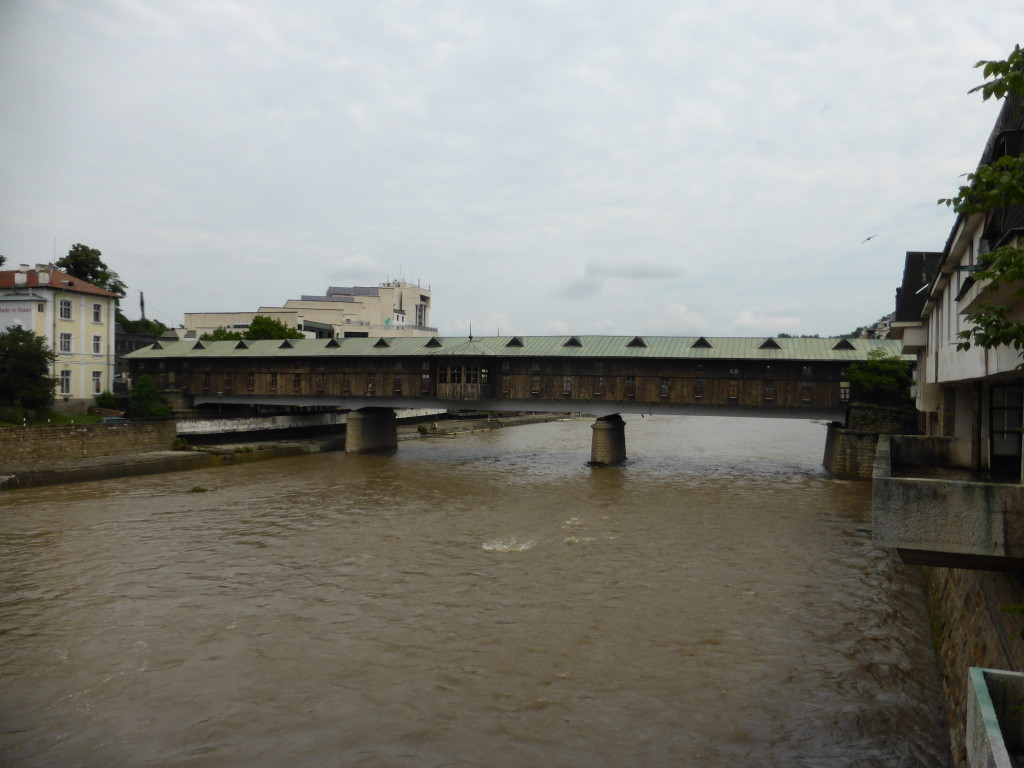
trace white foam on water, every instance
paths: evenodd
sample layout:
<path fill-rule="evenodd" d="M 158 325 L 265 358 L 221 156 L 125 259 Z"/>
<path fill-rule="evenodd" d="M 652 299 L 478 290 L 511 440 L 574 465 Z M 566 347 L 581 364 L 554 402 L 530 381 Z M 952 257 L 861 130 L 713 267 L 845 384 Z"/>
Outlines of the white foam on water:
<path fill-rule="evenodd" d="M 537 540 L 531 539 L 520 541 L 516 536 L 494 539 L 483 543 L 482 547 L 485 551 L 494 552 L 520 552 L 528 550 L 535 546 Z"/>

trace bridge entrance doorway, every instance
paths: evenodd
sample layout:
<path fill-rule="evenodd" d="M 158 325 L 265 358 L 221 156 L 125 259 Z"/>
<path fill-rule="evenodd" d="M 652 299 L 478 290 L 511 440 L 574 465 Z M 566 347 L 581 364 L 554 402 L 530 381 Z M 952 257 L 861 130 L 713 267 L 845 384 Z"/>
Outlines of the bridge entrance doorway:
<path fill-rule="evenodd" d="M 489 396 L 489 372 L 487 368 L 474 363 L 467 364 L 447 364 L 439 365 L 437 369 L 437 389 L 438 397 L 446 399 L 478 399 Z"/>

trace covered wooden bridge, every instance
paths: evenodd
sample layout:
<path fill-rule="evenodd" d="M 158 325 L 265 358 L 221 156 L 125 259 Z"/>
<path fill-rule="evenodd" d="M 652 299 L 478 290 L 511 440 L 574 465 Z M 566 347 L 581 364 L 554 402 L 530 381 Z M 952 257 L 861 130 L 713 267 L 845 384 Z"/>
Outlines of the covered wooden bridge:
<path fill-rule="evenodd" d="M 900 355 L 899 342 L 837 338 L 798 338 L 595 336 L 513 336 L 509 337 L 353 338 L 249 341 L 162 341 L 126 355 L 133 379 L 148 373 L 172 401 L 186 408 L 237 406 L 350 408 L 346 450 L 376 450 L 395 446 L 394 408 L 438 408 L 464 410 L 558 412 L 579 411 L 596 415 L 593 461 L 612 464 L 626 458 L 622 413 L 717 414 L 841 420 L 850 397 L 847 367 L 877 349 Z"/>

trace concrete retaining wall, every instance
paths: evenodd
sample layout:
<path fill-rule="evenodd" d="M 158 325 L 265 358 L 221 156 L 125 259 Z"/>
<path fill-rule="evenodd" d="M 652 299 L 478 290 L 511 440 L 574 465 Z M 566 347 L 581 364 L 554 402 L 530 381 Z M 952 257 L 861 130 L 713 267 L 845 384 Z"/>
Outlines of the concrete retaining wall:
<path fill-rule="evenodd" d="M 149 422 L 128 422 L 115 424 L 5 427 L 0 428 L 0 474 L 28 470 L 43 464 L 102 456 L 112 456 L 169 450 L 176 436 L 174 421 L 153 421 Z"/>
<path fill-rule="evenodd" d="M 831 474 L 840 479 L 867 480 L 871 479 L 877 441 L 877 434 L 852 432 L 834 423 L 830 423 L 827 431 L 825 452 L 823 462 L 824 466 Z"/>
<path fill-rule="evenodd" d="M 871 480 L 878 434 L 907 434 L 916 431 L 916 414 L 905 408 L 852 403 L 848 410 L 846 426 L 833 422 L 829 424 L 823 461 L 824 467 L 838 479 Z"/>
<path fill-rule="evenodd" d="M 1024 486 L 943 478 L 942 460 L 949 457 L 949 441 L 941 438 L 883 436 L 878 442 L 872 498 L 873 542 L 884 547 L 893 547 L 906 562 L 921 563 L 928 597 L 928 606 L 946 704 L 946 722 L 950 736 L 954 765 L 958 768 L 977 768 L 994 764 L 969 762 L 967 748 L 969 723 L 976 723 L 977 715 L 969 712 L 970 667 L 1024 672 L 1024 617 L 1010 612 L 1017 606 L 1024 606 L 1024 579 L 1012 570 L 1024 557 Z M 918 465 L 936 477 L 898 477 L 897 470 Z M 1024 743 L 1024 735 L 1014 743 Z"/>
<path fill-rule="evenodd" d="M 1017 672 L 979 668 L 971 668 L 970 673 L 971 685 L 969 689 L 966 740 L 968 762 L 972 766 L 1019 766 L 1024 758 L 1024 709 L 1021 705 L 1024 700 L 1024 674 Z"/>
<path fill-rule="evenodd" d="M 922 446 L 913 446 L 919 439 L 923 444 L 932 440 L 928 438 L 882 436 L 878 442 L 873 478 L 872 497 L 873 541 L 882 546 L 895 548 L 907 563 L 956 567 L 984 567 L 999 570 L 1011 570 L 1024 560 L 1024 485 L 967 481 L 944 478 L 894 477 L 894 471 L 906 466 L 896 459 L 896 455 L 908 455 L 923 461 L 925 457 Z M 925 461 L 923 465 L 930 470 L 938 469 L 935 463 Z M 1000 559 L 1013 559 L 1013 563 L 999 564 Z"/>
<path fill-rule="evenodd" d="M 916 432 L 916 412 L 911 409 L 900 407 L 855 403 L 850 405 L 847 416 L 846 429 L 855 432 L 881 434 L 912 434 Z"/>
<path fill-rule="evenodd" d="M 890 463 L 892 467 L 949 467 L 954 466 L 951 460 L 951 449 L 953 438 L 937 436 L 905 435 L 891 435 L 889 443 L 891 452 Z"/>
<path fill-rule="evenodd" d="M 1010 614 L 1002 609 L 1024 604 L 1024 586 L 1018 576 L 1006 573 L 960 569 L 923 568 L 928 595 L 929 610 L 947 707 L 946 720 L 950 736 L 954 765 L 958 768 L 968 768 L 967 735 L 969 683 L 969 668 L 973 666 L 1014 671 L 1024 671 L 1024 640 L 1018 635 L 1024 625 L 1024 616 Z"/>

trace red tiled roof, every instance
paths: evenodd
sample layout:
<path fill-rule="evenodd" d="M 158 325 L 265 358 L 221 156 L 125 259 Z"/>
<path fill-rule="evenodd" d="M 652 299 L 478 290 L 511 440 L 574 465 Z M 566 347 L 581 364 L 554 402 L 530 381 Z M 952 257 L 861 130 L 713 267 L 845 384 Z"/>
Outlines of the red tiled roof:
<path fill-rule="evenodd" d="M 15 284 L 15 276 L 18 270 L 0 270 L 0 289 L 31 287 L 52 288 L 58 290 L 116 298 L 117 295 L 55 268 L 48 271 L 50 275 L 48 283 L 40 283 L 38 271 L 34 269 L 26 270 L 26 283 Z"/>

